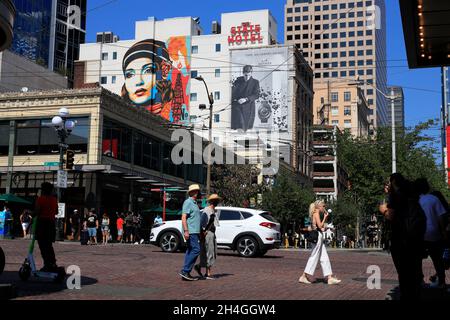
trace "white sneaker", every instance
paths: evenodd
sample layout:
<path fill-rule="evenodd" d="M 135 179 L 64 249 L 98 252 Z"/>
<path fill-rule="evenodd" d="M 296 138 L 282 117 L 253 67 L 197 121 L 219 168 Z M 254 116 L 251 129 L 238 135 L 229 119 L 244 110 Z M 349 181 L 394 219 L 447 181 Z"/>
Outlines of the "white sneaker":
<path fill-rule="evenodd" d="M 305 275 L 303 275 L 299 278 L 298 282 L 301 283 L 307 284 L 311 284 L 311 283 L 307 278 Z"/>
<path fill-rule="evenodd" d="M 328 284 L 329 285 L 333 285 L 338 284 L 342 281 L 336 278 L 332 277 L 330 278 L 329 278 L 327 282 Z"/>

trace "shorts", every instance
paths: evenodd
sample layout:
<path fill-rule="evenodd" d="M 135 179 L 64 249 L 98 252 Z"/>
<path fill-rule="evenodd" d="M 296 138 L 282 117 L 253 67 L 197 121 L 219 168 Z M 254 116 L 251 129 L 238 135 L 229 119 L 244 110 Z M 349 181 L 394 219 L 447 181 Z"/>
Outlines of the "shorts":
<path fill-rule="evenodd" d="M 27 231 L 29 224 L 30 223 L 22 223 L 22 229 L 25 231 Z"/>
<path fill-rule="evenodd" d="M 123 229 L 118 229 L 118 236 L 122 236 L 123 234 Z"/>
<path fill-rule="evenodd" d="M 127 236 L 133 235 L 134 237 L 135 233 L 135 228 L 131 226 L 127 226 L 126 228 L 126 232 Z"/>
<path fill-rule="evenodd" d="M 96 237 L 97 235 L 97 229 L 95 228 L 88 228 L 89 237 Z"/>
<path fill-rule="evenodd" d="M 109 232 L 109 226 L 102 226 L 101 228 L 102 232 Z"/>

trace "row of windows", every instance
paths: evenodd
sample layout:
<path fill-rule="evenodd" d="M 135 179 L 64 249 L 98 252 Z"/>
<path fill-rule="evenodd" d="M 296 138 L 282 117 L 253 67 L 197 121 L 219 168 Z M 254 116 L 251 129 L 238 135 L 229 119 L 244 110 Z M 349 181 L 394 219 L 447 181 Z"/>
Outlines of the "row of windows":
<path fill-rule="evenodd" d="M 347 19 L 347 13 L 341 13 L 339 14 L 330 14 L 318 15 L 314 15 L 314 21 L 329 20 Z M 308 21 L 312 20 L 313 16 L 303 15 L 305 16 L 293 16 L 295 17 L 289 16 L 287 18 L 287 22 L 298 21 Z M 348 14 L 348 18 L 356 18 L 354 17 L 362 18 L 365 16 L 363 11 L 358 11 L 360 12 L 356 12 L 356 16 L 354 12 L 349 12 Z"/>
<path fill-rule="evenodd" d="M 340 34 L 336 33 L 332 33 L 316 34 L 314 36 L 314 40 L 321 40 L 321 39 L 325 40 L 332 39 L 336 39 L 340 37 L 342 38 L 346 38 L 348 34 L 348 38 L 353 38 L 355 37 L 355 33 L 356 32 L 352 31 L 347 33 L 345 32 L 341 32 Z M 311 33 L 311 35 L 307 33 L 302 33 L 304 34 L 295 34 L 295 36 L 291 34 L 287 35 L 287 40 L 294 40 L 292 39 L 298 40 L 302 39 L 304 40 L 313 39 L 313 35 Z M 357 37 L 362 37 L 364 36 L 364 32 L 362 31 L 357 31 L 356 34 Z M 372 31 L 367 29 L 366 33 L 367 37 L 372 35 Z M 288 27 L 288 31 L 292 31 L 292 27 Z M 372 45 L 374 41 L 370 39 L 370 45 Z M 295 26 L 296 29 L 300 30 L 300 26 Z M 364 39 L 359 40 L 360 41 Z"/>
<path fill-rule="evenodd" d="M 356 62 L 358 66 L 363 66 L 367 65 L 368 66 L 372 66 L 373 64 L 373 60 L 369 59 L 369 60 L 359 60 L 355 61 L 355 60 L 346 61 L 342 61 L 338 62 L 336 61 L 329 63 L 316 63 L 314 64 L 314 68 L 319 69 L 323 67 L 324 68 L 335 68 L 339 67 L 344 68 L 348 66 L 352 67 L 356 65 Z M 341 57 L 345 57 L 345 55 L 341 55 Z"/>
<path fill-rule="evenodd" d="M 348 129 L 352 127 L 351 122 L 351 120 L 344 120 L 344 128 L 348 128 Z M 332 120 L 331 123 L 333 125 L 339 126 L 339 120 Z"/>
<path fill-rule="evenodd" d="M 190 93 L 190 101 L 192 102 L 197 101 L 197 93 Z M 220 91 L 215 91 L 214 94 L 214 100 L 220 100 Z"/>
<path fill-rule="evenodd" d="M 341 9 L 354 8 L 355 6 L 360 8 L 364 7 L 364 3 L 364 1 L 361 1 L 357 2 L 349 2 L 347 7 L 347 3 L 343 3 L 339 4 L 339 9 Z M 333 4 L 329 5 L 323 5 L 322 7 L 318 5 L 314 7 L 315 11 L 322 11 L 320 10 L 326 11 L 331 9 L 332 10 L 337 10 L 338 8 L 338 4 Z M 304 6 L 302 7 L 295 7 L 295 12 L 300 12 L 301 10 L 304 12 L 310 11 L 308 6 Z M 311 3 L 311 1 L 307 0 L 294 0 L 294 4 Z M 368 0 L 366 1 L 365 2 L 365 6 L 367 7 L 372 6 L 373 3 L 372 0 Z M 287 8 L 287 12 L 290 13 L 292 12 L 292 8 Z"/>
<path fill-rule="evenodd" d="M 334 29 L 338 29 L 339 24 L 339 28 L 348 28 L 346 27 L 352 28 L 356 26 L 361 27 L 365 24 L 361 21 L 356 23 L 354 22 L 349 22 L 348 25 L 345 21 L 338 24 L 336 23 L 330 24 L 325 24 L 322 26 L 318 24 L 314 26 L 314 30 L 321 30 L 321 28 L 324 30 Z M 309 24 L 304 24 L 302 25 L 294 25 L 296 26 L 289 25 L 286 30 L 289 32 L 294 30 L 296 31 L 305 30 L 309 30 Z M 364 33 L 363 29 L 358 31 L 348 31 L 348 37 L 353 37 L 356 35 L 359 37 L 364 37 Z M 371 30 L 366 30 L 366 36 L 373 36 L 373 31 Z M 321 39 L 321 34 L 316 34 L 314 38 L 317 40 Z M 328 34 L 323 34 L 323 39 L 327 39 L 331 36 Z M 309 35 L 305 36 L 302 37 L 308 39 Z M 311 37 L 312 39 L 312 34 Z"/>
<path fill-rule="evenodd" d="M 331 115 L 334 116 L 339 116 L 339 107 L 337 106 L 332 106 L 331 109 Z M 344 106 L 344 116 L 351 116 L 351 106 Z"/>
<path fill-rule="evenodd" d="M 367 50 L 348 51 L 348 55 L 344 51 L 340 53 L 340 57 L 355 57 L 355 55 L 359 57 L 364 56 L 365 53 L 368 57 L 373 55 L 373 49 L 369 49 Z M 331 52 L 331 54 L 327 52 L 323 53 L 315 53 L 314 56 L 315 59 L 327 59 L 331 57 L 332 58 L 338 58 L 338 52 Z"/>
<path fill-rule="evenodd" d="M 25 120 L 17 121 L 15 131 L 16 138 L 14 152 L 15 155 L 27 155 L 29 156 L 51 154 L 59 154 L 59 138 L 52 124 L 51 119 L 34 119 L 30 120 Z M 82 118 L 70 118 L 70 120 L 75 121 L 76 125 L 72 131 L 70 136 L 66 139 L 66 143 L 77 153 L 86 153 L 87 149 L 89 132 L 89 120 L 86 116 Z M 5 121 L 0 123 L 0 155 L 4 156 L 8 155 L 9 145 L 9 122 Z"/>
<path fill-rule="evenodd" d="M 116 76 L 111 76 L 110 81 L 108 81 L 109 77 L 107 76 L 102 76 L 100 79 L 100 83 L 103 84 L 115 84 L 116 82 L 116 78 L 117 80 Z"/>
<path fill-rule="evenodd" d="M 364 46 L 364 40 L 359 40 L 357 41 L 348 41 L 350 42 L 343 41 L 339 42 L 341 43 L 335 42 L 331 43 L 331 48 L 338 48 L 338 44 L 341 48 L 346 47 L 355 47 L 355 45 L 361 47 L 359 46 Z M 324 49 L 328 49 L 330 46 L 330 42 L 326 43 L 320 44 L 322 43 L 317 43 L 314 45 L 314 49 L 320 49 L 323 47 Z M 366 40 L 365 42 L 367 46 L 373 45 L 372 44 L 372 40 Z"/>
<path fill-rule="evenodd" d="M 110 55 L 109 54 L 108 52 L 102 52 L 101 59 L 104 61 L 108 60 Z M 118 56 L 117 57 L 117 52 L 112 52 L 112 55 L 111 53 L 112 60 L 117 60 Z"/>
<path fill-rule="evenodd" d="M 359 70 L 339 71 L 341 72 L 335 71 L 331 72 L 315 73 L 315 77 L 316 79 L 321 78 L 332 78 L 345 77 L 350 76 L 348 77 L 353 77 L 357 75 L 362 76 L 366 75 L 370 76 L 373 75 L 373 70 L 369 69 L 367 70 Z"/>
<path fill-rule="evenodd" d="M 198 45 L 193 45 L 191 48 L 192 54 L 197 54 L 198 52 Z M 217 44 L 215 44 L 215 52 L 221 52 L 221 44 L 219 43 Z"/>
<path fill-rule="evenodd" d="M 144 134 L 124 125 L 105 119 L 103 127 L 102 142 L 102 155 L 130 163 L 177 177 L 184 178 L 185 174 L 188 180 L 197 181 L 201 181 L 203 168 L 203 165 L 175 165 L 171 160 L 172 144 L 160 141 L 150 136 Z"/>
<path fill-rule="evenodd" d="M 196 70 L 191 70 L 191 78 L 196 78 L 198 75 L 198 71 Z M 221 74 L 221 73 L 220 69 L 215 69 L 214 73 L 216 78 L 219 78 Z"/>

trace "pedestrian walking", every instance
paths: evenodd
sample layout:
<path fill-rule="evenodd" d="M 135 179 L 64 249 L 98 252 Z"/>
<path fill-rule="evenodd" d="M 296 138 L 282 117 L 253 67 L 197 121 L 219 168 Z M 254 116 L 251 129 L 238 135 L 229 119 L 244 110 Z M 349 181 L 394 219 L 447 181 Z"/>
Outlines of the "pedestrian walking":
<path fill-rule="evenodd" d="M 126 217 L 125 220 L 126 243 L 133 243 L 134 237 L 134 233 L 135 231 L 133 223 L 133 216 L 132 212 L 128 212 Z"/>
<path fill-rule="evenodd" d="M 309 214 L 311 221 L 312 232 L 317 232 L 317 242 L 313 248 L 304 271 L 299 280 L 300 283 L 309 284 L 313 283 L 308 279 L 313 277 L 318 262 L 320 261 L 321 266 L 324 278 L 327 278 L 327 284 L 332 285 L 338 284 L 342 281 L 333 276 L 331 265 L 324 242 L 324 238 L 325 224 L 328 217 L 328 213 L 325 209 L 324 201 L 318 200 L 310 205 L 309 210 Z"/>
<path fill-rule="evenodd" d="M 31 223 L 32 218 L 31 217 L 29 210 L 25 209 L 27 210 L 24 210 L 20 217 L 20 221 L 22 226 L 23 234 L 23 238 L 25 239 L 29 237 L 29 227 Z"/>
<path fill-rule="evenodd" d="M 414 181 L 414 187 L 419 195 L 419 202 L 426 216 L 426 229 L 424 237 L 425 248 L 433 261 L 437 277 L 437 281 L 430 284 L 430 288 L 438 288 L 442 289 L 446 287 L 445 282 L 445 268 L 443 256 L 445 247 L 444 242 L 446 235 L 447 214 L 448 212 L 437 197 L 429 193 L 430 189 L 428 182 L 425 178 L 421 178 Z"/>
<path fill-rule="evenodd" d="M 200 219 L 201 219 L 200 210 L 196 201 L 200 198 L 200 187 L 197 183 L 189 186 L 188 192 L 189 198 L 184 201 L 182 211 L 182 225 L 184 232 L 184 237 L 187 243 L 187 247 L 184 261 L 184 265 L 179 275 L 185 280 L 193 281 L 199 279 L 193 277 L 190 273 L 200 253 Z"/>
<path fill-rule="evenodd" d="M 56 227 L 55 222 L 55 218 L 58 213 L 58 205 L 56 196 L 53 195 L 53 185 L 47 181 L 41 184 L 41 195 L 37 198 L 34 213 L 37 218 L 35 234 L 41 253 L 44 265 L 41 271 L 48 272 L 55 272 L 59 269 L 56 264 L 56 258 L 52 243 L 55 242 Z"/>
<path fill-rule="evenodd" d="M 120 243 L 122 242 L 123 232 L 123 227 L 124 221 L 122 213 L 118 218 L 116 223 L 117 225 L 117 231 L 118 233 L 117 238 L 117 242 Z"/>
<path fill-rule="evenodd" d="M 87 218 L 86 222 L 86 227 L 88 230 L 90 241 L 89 239 L 89 244 L 97 244 L 97 231 L 99 226 L 98 219 L 96 215 L 94 210 L 91 209 Z"/>
<path fill-rule="evenodd" d="M 80 235 L 79 236 L 80 230 L 80 215 L 77 209 L 75 209 L 69 220 L 71 225 L 72 236 L 72 240 L 79 241 Z"/>
<path fill-rule="evenodd" d="M 201 241 L 200 264 L 195 265 L 195 270 L 201 277 L 205 277 L 206 279 L 213 280 L 214 278 L 211 271 L 212 267 L 215 263 L 217 256 L 217 244 L 215 232 L 217 227 L 219 227 L 219 221 L 216 214 L 217 213 L 216 208 L 219 203 L 222 199 L 216 194 L 211 194 L 208 198 L 209 205 L 203 211 L 201 220 L 202 230 L 203 235 Z M 202 274 L 201 267 L 206 269 L 205 275 Z"/>
<path fill-rule="evenodd" d="M 105 212 L 102 217 L 101 227 L 103 240 L 102 238 L 102 244 L 106 245 L 108 243 L 110 230 L 109 224 L 110 226 L 110 221 L 109 217 L 106 212 Z"/>

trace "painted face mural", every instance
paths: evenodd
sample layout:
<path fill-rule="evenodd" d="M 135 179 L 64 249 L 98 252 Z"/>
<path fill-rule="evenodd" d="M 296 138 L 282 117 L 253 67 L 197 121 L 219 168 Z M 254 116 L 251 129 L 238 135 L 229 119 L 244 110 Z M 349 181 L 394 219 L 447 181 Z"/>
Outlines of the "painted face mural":
<path fill-rule="evenodd" d="M 188 86 L 190 78 L 190 70 L 189 55 L 190 42 L 188 37 L 171 37 L 167 43 L 153 39 L 145 40 L 135 43 L 125 54 L 122 65 L 124 77 L 124 84 L 122 90 L 122 95 L 124 98 L 137 106 L 143 107 L 147 110 L 162 117 L 167 120 L 177 123 L 188 121 L 189 117 L 189 109 L 188 111 L 189 99 Z"/>

